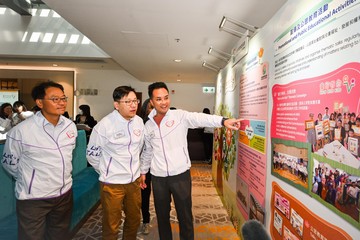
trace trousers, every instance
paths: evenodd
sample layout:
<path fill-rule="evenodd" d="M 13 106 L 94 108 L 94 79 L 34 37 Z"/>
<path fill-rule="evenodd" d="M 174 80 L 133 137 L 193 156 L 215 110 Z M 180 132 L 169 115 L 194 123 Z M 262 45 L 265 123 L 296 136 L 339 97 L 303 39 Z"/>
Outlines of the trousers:
<path fill-rule="evenodd" d="M 152 174 L 152 183 L 155 209 L 157 217 L 158 229 L 160 240 L 172 240 L 172 233 L 170 221 L 171 199 L 171 195 L 173 198 L 177 215 L 179 221 L 180 235 L 181 240 L 194 240 L 194 231 L 192 209 L 191 181 L 190 170 L 187 171 L 178 175 L 165 177 L 157 177 Z"/>
<path fill-rule="evenodd" d="M 102 237 L 107 240 L 118 239 L 119 229 L 122 218 L 122 210 L 125 214 L 122 239 L 127 240 L 136 240 L 137 231 L 140 224 L 141 191 L 140 184 L 140 177 L 135 181 L 128 184 L 109 184 L 100 182 L 100 195 L 103 215 L 102 228 Z"/>
<path fill-rule="evenodd" d="M 45 239 L 50 240 L 59 240 L 66 239 L 69 234 L 69 229 L 73 203 L 73 194 L 71 189 L 68 192 L 58 197 L 46 199 L 26 200 L 17 200 L 16 204 L 18 223 L 18 239 L 25 240 L 41 240 Z"/>

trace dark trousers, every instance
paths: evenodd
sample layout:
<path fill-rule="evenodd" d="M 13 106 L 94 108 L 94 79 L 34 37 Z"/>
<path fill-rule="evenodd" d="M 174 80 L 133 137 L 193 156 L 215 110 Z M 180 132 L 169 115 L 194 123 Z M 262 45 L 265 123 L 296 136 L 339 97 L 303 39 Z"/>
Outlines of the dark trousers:
<path fill-rule="evenodd" d="M 194 231 L 192 209 L 191 178 L 189 169 L 185 172 L 176 176 L 160 177 L 152 176 L 152 183 L 155 207 L 158 225 L 158 229 L 160 240 L 172 240 L 172 233 L 170 221 L 171 199 L 172 194 L 179 223 L 180 233 L 180 240 L 194 240 Z"/>
<path fill-rule="evenodd" d="M 142 213 L 143 223 L 149 223 L 150 221 L 150 216 L 149 207 L 150 203 L 151 187 L 151 176 L 150 171 L 146 174 L 146 178 L 145 182 L 147 186 L 146 188 L 141 190 L 142 204 L 141 209 Z"/>
<path fill-rule="evenodd" d="M 53 198 L 36 200 L 17 200 L 16 204 L 18 223 L 18 239 L 25 240 L 33 240 L 37 239 L 41 240 L 45 239 L 49 240 L 66 239 L 69 237 L 69 230 L 71 219 L 73 200 L 73 194 L 71 190 L 61 196 Z"/>

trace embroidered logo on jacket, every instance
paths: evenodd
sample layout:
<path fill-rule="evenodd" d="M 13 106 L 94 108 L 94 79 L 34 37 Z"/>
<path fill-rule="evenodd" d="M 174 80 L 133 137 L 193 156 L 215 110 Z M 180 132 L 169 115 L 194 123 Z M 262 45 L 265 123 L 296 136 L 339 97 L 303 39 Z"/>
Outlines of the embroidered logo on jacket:
<path fill-rule="evenodd" d="M 172 121 L 167 121 L 165 125 L 168 127 L 172 127 L 174 124 L 174 120 L 170 120 Z"/>
<path fill-rule="evenodd" d="M 66 132 L 67 137 L 70 138 L 74 138 L 75 134 L 73 130 L 68 130 L 70 131 Z"/>
<path fill-rule="evenodd" d="M 133 131 L 134 135 L 139 136 L 141 135 L 141 130 L 139 129 L 134 129 Z"/>

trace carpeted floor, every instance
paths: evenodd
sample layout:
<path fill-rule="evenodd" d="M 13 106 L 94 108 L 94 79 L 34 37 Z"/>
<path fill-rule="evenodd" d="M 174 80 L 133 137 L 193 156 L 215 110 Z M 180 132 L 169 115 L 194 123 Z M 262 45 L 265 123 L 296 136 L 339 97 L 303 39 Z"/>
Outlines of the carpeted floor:
<path fill-rule="evenodd" d="M 203 240 L 207 239 L 216 240 L 236 240 L 240 239 L 237 234 L 219 197 L 213 183 L 211 175 L 211 166 L 205 163 L 193 161 L 191 171 L 193 191 L 193 208 L 195 235 L 195 240 Z M 101 204 L 84 224 L 74 237 L 73 240 L 80 240 L 101 239 Z M 156 217 L 152 197 L 151 198 L 150 208 L 151 218 L 150 224 L 151 228 L 150 234 L 146 235 L 141 235 L 140 228 L 137 238 L 139 240 L 146 240 L 159 239 L 158 234 Z M 171 216 L 173 239 L 178 240 L 179 238 L 179 228 L 175 210 L 172 204 Z M 122 239 L 122 231 L 120 231 L 119 239 Z"/>

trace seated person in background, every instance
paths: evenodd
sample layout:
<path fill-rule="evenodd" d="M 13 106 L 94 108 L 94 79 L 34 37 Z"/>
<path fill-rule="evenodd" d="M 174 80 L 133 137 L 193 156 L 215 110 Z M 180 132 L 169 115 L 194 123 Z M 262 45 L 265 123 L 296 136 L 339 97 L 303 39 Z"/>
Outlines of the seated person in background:
<path fill-rule="evenodd" d="M 97 122 L 91 115 L 90 110 L 90 106 L 88 105 L 80 105 L 79 108 L 79 113 L 76 117 L 75 120 L 75 124 L 77 124 L 77 128 L 85 130 L 86 132 L 87 141 L 88 141 L 93 127 L 97 124 Z"/>
<path fill-rule="evenodd" d="M 22 101 L 16 101 L 15 103 L 14 101 L 13 108 L 14 112 L 13 119 L 13 127 L 22 121 L 23 121 L 27 118 L 28 118 L 34 115 L 35 114 L 31 111 L 27 111 L 27 109 L 25 105 Z"/>
<path fill-rule="evenodd" d="M 3 103 L 0 108 L 0 132 L 1 134 L 5 134 L 12 128 L 13 124 L 13 119 L 12 121 L 13 113 L 13 109 L 11 104 L 9 103 Z"/>

